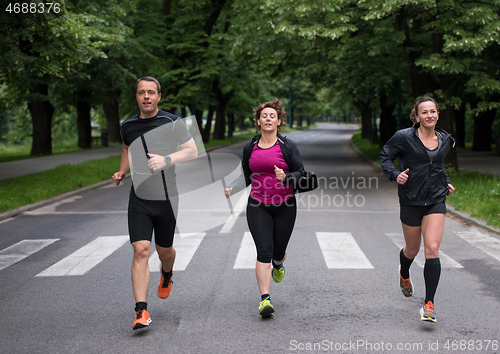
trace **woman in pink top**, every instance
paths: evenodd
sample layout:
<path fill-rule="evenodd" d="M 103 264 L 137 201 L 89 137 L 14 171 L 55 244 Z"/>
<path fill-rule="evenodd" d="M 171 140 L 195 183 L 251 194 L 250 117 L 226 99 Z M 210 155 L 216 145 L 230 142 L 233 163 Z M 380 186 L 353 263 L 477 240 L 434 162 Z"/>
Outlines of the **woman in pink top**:
<path fill-rule="evenodd" d="M 232 192 L 236 192 L 251 184 L 251 189 L 246 212 L 248 225 L 257 249 L 256 276 L 261 295 L 259 310 L 261 316 L 266 317 L 273 316 L 274 308 L 270 300 L 271 277 L 278 283 L 282 281 L 285 273 L 283 262 L 286 257 L 286 248 L 293 230 L 296 217 L 296 200 L 294 196 L 295 189 L 304 169 L 301 158 L 295 143 L 280 134 L 281 127 L 285 124 L 285 110 L 281 101 L 275 99 L 260 105 L 254 109 L 254 120 L 257 130 L 262 133 L 257 135 L 244 147 L 242 161 L 243 175 L 226 188 L 225 193 L 228 198 Z"/>

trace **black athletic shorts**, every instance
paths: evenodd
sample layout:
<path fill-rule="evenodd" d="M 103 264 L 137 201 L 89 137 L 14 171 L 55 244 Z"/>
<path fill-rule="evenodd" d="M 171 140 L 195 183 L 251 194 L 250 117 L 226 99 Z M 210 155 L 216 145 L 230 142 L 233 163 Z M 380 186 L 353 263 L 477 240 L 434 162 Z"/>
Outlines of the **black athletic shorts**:
<path fill-rule="evenodd" d="M 445 202 L 435 204 L 426 206 L 400 205 L 400 218 L 401 222 L 409 226 L 421 226 L 422 220 L 425 215 L 434 214 L 438 213 L 441 214 L 446 214 L 446 207 Z"/>
<path fill-rule="evenodd" d="M 178 198 L 172 198 L 169 200 L 145 200 L 138 197 L 132 187 L 130 194 L 128 210 L 128 222 L 130 241 L 132 243 L 143 240 L 151 242 L 153 230 L 155 235 L 155 242 L 158 246 L 167 248 L 172 246 L 176 225 L 176 218 L 178 203 Z"/>

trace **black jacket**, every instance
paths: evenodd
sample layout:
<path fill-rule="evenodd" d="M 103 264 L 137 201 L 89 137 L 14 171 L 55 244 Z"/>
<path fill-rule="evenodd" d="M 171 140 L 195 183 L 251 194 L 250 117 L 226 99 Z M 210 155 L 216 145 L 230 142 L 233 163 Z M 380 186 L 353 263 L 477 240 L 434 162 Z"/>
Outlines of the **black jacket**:
<path fill-rule="evenodd" d="M 394 135 L 385 145 L 380 154 L 381 164 L 385 174 L 389 180 L 394 181 L 401 172 L 409 168 L 408 177 L 407 182 L 403 185 L 398 184 L 398 194 L 401 205 L 431 205 L 445 201 L 449 189 L 448 185 L 450 181 L 446 173 L 444 162 L 445 157 L 449 151 L 452 138 L 450 134 L 438 127 L 435 128 L 439 141 L 439 145 L 437 154 L 433 160 L 429 159 L 426 148 L 418 137 L 417 130 L 421 124 L 417 123 L 412 127 L 397 131 Z M 401 171 L 396 168 L 394 160 L 399 157 Z"/>
<path fill-rule="evenodd" d="M 291 172 L 287 173 L 284 181 L 282 182 L 286 185 L 293 185 L 295 191 L 298 182 L 304 172 L 305 172 L 300 154 L 295 143 L 278 133 L 278 142 L 282 152 L 283 157 Z M 243 174 L 228 186 L 228 188 L 232 188 L 232 194 L 237 193 L 252 183 L 252 172 L 249 165 L 249 160 L 254 147 L 258 143 L 261 136 L 260 134 L 254 136 L 250 142 L 246 144 L 243 150 L 242 166 L 243 170 Z"/>

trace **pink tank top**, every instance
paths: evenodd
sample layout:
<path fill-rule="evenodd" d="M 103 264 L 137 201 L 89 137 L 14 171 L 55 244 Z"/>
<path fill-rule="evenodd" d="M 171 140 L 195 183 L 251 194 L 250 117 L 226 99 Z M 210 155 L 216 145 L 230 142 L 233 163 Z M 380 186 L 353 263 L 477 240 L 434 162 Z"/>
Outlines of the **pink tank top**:
<path fill-rule="evenodd" d="M 290 172 L 288 166 L 285 161 L 279 145 L 277 141 L 271 148 L 263 149 L 255 145 L 252 151 L 249 161 L 249 165 L 252 172 L 252 182 L 250 195 L 258 202 L 266 204 L 279 204 L 284 202 L 293 196 L 293 186 L 287 186 L 277 179 L 274 170 L 275 165 L 279 168 L 283 169 L 285 173 Z"/>

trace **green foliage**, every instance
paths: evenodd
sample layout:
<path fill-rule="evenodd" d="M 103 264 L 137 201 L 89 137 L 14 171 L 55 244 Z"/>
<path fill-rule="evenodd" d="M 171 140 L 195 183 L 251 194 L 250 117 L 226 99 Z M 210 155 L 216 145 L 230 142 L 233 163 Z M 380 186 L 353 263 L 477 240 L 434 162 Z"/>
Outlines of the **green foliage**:
<path fill-rule="evenodd" d="M 448 169 L 447 172 L 450 176 L 451 181 L 455 188 L 455 192 L 451 196 L 447 197 L 447 202 L 456 208 L 456 210 L 465 212 L 474 217 L 484 220 L 489 224 L 496 227 L 500 227 L 500 177 L 491 175 L 482 174 L 477 172 L 451 173 Z"/>

